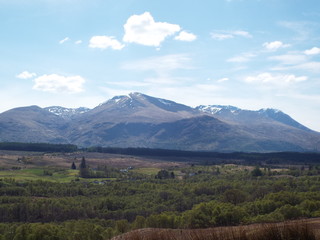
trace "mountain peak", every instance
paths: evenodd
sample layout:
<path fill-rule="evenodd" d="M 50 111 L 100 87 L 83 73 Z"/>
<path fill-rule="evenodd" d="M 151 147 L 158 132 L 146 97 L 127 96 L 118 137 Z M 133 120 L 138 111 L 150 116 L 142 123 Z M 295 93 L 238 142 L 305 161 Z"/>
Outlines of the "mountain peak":
<path fill-rule="evenodd" d="M 176 103 L 176 102 L 160 98 L 158 98 L 146 95 L 139 92 L 132 92 L 127 95 L 122 95 L 116 96 L 99 105 L 99 106 L 106 105 L 112 105 L 116 104 L 120 107 L 124 107 L 125 104 L 128 107 L 132 107 L 135 105 L 146 107 L 147 106 L 154 105 L 167 111 L 177 111 L 176 107 L 177 108 L 190 111 L 188 110 L 192 109 L 192 108 L 182 104 Z"/>
<path fill-rule="evenodd" d="M 188 106 L 164 99 L 150 96 L 137 92 L 133 92 L 125 95 L 116 96 L 95 108 L 91 113 L 94 114 L 106 115 L 105 118 L 108 119 L 122 119 L 122 121 L 129 122 L 141 121 L 148 122 L 165 122 L 183 119 L 183 118 L 187 118 L 204 115 L 204 114 Z M 100 118 L 99 116 L 96 117 Z"/>
<path fill-rule="evenodd" d="M 136 97 L 138 97 L 147 96 L 139 92 L 132 92 L 127 95 L 131 98 Z"/>
<path fill-rule="evenodd" d="M 126 95 L 122 95 L 114 96 L 114 97 L 110 99 L 105 102 L 102 103 L 98 106 L 101 106 L 107 104 L 119 104 L 123 103 L 127 101 L 132 102 L 132 100 L 138 98 L 145 95 L 141 94 L 143 93 L 136 92 L 132 92 Z"/>

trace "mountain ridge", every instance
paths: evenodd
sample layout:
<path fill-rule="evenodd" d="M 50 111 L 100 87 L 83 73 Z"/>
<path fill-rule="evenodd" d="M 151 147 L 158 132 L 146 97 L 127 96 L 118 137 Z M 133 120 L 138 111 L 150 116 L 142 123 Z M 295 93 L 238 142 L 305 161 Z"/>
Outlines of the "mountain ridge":
<path fill-rule="evenodd" d="M 301 124 L 296 121 L 288 115 L 278 109 L 268 108 L 264 108 L 257 110 L 251 110 L 241 109 L 233 106 L 227 105 L 200 105 L 195 109 L 211 114 L 219 119 L 233 121 L 237 122 L 242 121 L 248 121 L 248 118 L 254 116 L 262 118 L 268 118 L 286 125 L 301 129 L 303 130 L 317 132 L 312 130 Z M 234 119 L 235 115 L 237 119 Z"/>
<path fill-rule="evenodd" d="M 96 146 L 162 148 L 184 150 L 217 151 L 227 152 L 234 151 L 264 152 L 277 151 L 320 151 L 320 133 L 311 130 L 296 121 L 282 111 L 273 109 L 261 109 L 257 111 L 245 110 L 232 106 L 215 105 L 201 106 L 194 108 L 165 99 L 157 98 L 140 93 L 131 93 L 128 95 L 116 96 L 92 109 L 84 108 L 73 109 L 56 106 L 44 108 L 33 106 L 12 109 L 0 114 L 0 141 L 13 141 L 61 143 L 70 143 L 85 147 Z"/>

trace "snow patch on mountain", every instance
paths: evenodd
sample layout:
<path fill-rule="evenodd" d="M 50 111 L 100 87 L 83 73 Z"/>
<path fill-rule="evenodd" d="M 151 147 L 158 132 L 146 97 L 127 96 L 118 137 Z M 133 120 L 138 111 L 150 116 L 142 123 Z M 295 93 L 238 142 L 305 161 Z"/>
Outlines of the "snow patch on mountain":
<path fill-rule="evenodd" d="M 75 115 L 79 115 L 87 112 L 91 109 L 83 107 L 77 108 L 66 108 L 58 106 L 52 106 L 50 107 L 43 108 L 46 110 L 58 116 L 60 116 L 64 118 L 69 118 Z"/>
<path fill-rule="evenodd" d="M 158 98 L 158 101 L 165 105 L 171 106 L 172 104 L 172 102 L 162 99 Z"/>
<path fill-rule="evenodd" d="M 213 115 L 221 113 L 223 111 L 228 111 L 234 114 L 238 114 L 237 113 L 242 110 L 238 108 L 233 106 L 227 105 L 228 106 L 220 105 L 201 105 L 195 108 L 198 110 L 206 113 L 213 114 Z"/>
<path fill-rule="evenodd" d="M 282 111 L 278 109 L 268 108 L 265 108 L 258 110 L 258 113 L 272 113 L 277 114 L 278 113 L 282 113 Z"/>

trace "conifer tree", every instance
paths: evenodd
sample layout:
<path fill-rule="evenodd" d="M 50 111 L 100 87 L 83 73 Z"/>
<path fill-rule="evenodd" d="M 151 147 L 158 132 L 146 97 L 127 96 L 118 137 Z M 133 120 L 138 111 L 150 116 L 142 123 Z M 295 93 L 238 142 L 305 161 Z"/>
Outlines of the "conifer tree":
<path fill-rule="evenodd" d="M 71 166 L 71 169 L 75 170 L 76 168 L 76 166 L 74 162 L 73 162 Z"/>
<path fill-rule="evenodd" d="M 86 161 L 84 157 L 83 156 L 80 164 L 79 167 L 79 173 L 80 177 L 85 178 L 89 177 L 89 171 L 87 167 Z"/>

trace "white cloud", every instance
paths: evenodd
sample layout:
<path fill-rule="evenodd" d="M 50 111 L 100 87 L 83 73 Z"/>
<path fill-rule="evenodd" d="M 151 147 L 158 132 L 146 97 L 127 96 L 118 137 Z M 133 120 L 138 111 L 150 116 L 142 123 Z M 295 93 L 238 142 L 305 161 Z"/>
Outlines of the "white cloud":
<path fill-rule="evenodd" d="M 158 47 L 167 37 L 172 35 L 181 30 L 180 26 L 176 24 L 172 24 L 164 22 L 155 22 L 154 19 L 148 11 L 140 15 L 134 15 L 128 18 L 127 22 L 124 26 L 125 34 L 123 38 L 123 42 L 142 44 L 140 45 L 153 46 Z"/>
<path fill-rule="evenodd" d="M 79 40 L 75 41 L 75 44 L 81 44 L 82 42 L 82 40 Z"/>
<path fill-rule="evenodd" d="M 195 34 L 186 32 L 187 31 L 181 31 L 178 36 L 175 37 L 175 40 L 185 41 L 189 41 L 189 42 L 193 41 L 197 39 L 197 36 Z"/>
<path fill-rule="evenodd" d="M 282 86 L 280 85 L 286 85 L 299 82 L 306 81 L 308 78 L 306 76 L 302 76 L 298 77 L 292 74 L 281 74 L 273 75 L 270 73 L 267 72 L 259 74 L 256 76 L 250 76 L 246 77 L 244 81 L 248 83 L 267 84 Z"/>
<path fill-rule="evenodd" d="M 27 71 L 24 71 L 19 74 L 15 76 L 18 78 L 21 79 L 29 79 L 34 77 L 38 74 L 34 73 L 31 73 Z"/>
<path fill-rule="evenodd" d="M 124 45 L 122 44 L 112 36 L 93 36 L 90 40 L 89 47 L 92 48 L 98 48 L 102 49 L 111 48 L 115 50 L 120 50 L 124 48 Z"/>
<path fill-rule="evenodd" d="M 306 50 L 303 52 L 307 55 L 316 55 L 320 54 L 320 48 L 316 47 L 314 47 L 308 50 Z"/>
<path fill-rule="evenodd" d="M 64 93 L 78 93 L 84 91 L 83 86 L 84 82 L 85 84 L 85 79 L 80 76 L 68 76 L 70 77 L 54 74 L 50 74 L 52 75 L 43 75 L 39 77 L 34 80 L 35 84 L 34 83 L 33 89 L 47 92 L 59 93 L 63 92 Z"/>
<path fill-rule="evenodd" d="M 70 40 L 70 38 L 68 37 L 65 38 L 59 41 L 59 44 L 62 44 Z"/>
<path fill-rule="evenodd" d="M 237 30 L 235 31 L 216 31 L 212 33 L 211 32 L 211 37 L 216 40 L 223 40 L 235 38 L 237 36 L 239 36 L 247 38 L 252 38 L 252 36 L 249 32 L 241 30 Z"/>
<path fill-rule="evenodd" d="M 275 51 L 281 48 L 285 48 L 291 46 L 288 44 L 284 44 L 283 42 L 279 41 L 274 41 L 272 42 L 266 42 L 263 44 L 263 48 L 264 46 L 267 50 L 271 51 Z"/>

